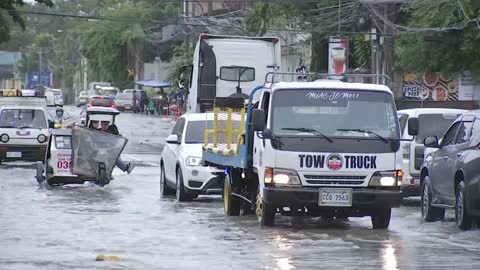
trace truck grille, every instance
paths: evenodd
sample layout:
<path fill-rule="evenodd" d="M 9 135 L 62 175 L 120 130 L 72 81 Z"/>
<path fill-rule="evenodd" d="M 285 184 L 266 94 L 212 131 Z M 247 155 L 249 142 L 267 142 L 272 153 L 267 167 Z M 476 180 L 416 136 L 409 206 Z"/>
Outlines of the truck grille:
<path fill-rule="evenodd" d="M 307 183 L 313 185 L 352 185 L 356 186 L 357 185 L 361 185 L 364 183 L 366 176 L 364 175 L 361 176 L 357 175 L 304 175 L 305 178 Z"/>

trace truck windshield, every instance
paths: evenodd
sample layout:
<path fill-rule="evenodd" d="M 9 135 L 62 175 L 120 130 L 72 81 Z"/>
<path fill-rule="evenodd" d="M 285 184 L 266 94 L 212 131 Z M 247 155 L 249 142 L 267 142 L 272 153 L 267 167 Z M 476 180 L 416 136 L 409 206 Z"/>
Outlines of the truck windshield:
<path fill-rule="evenodd" d="M 274 93 L 272 103 L 273 108 L 272 121 L 272 131 L 275 136 L 311 136 L 334 138 L 350 137 L 382 140 L 399 138 L 399 131 L 397 117 L 392 94 L 384 92 L 360 90 L 318 90 L 278 90 Z M 319 132 L 311 132 L 307 130 L 314 130 Z"/>
<path fill-rule="evenodd" d="M 461 114 L 422 114 L 418 116 L 419 122 L 419 133 L 414 140 L 418 143 L 423 143 L 424 138 L 428 136 L 436 136 L 440 139 L 444 134 L 449 127 L 456 119 Z"/>
<path fill-rule="evenodd" d="M 47 128 L 47 123 L 44 111 L 40 110 L 24 109 L 3 109 L 0 114 L 0 128 L 31 128 L 42 129 Z"/>

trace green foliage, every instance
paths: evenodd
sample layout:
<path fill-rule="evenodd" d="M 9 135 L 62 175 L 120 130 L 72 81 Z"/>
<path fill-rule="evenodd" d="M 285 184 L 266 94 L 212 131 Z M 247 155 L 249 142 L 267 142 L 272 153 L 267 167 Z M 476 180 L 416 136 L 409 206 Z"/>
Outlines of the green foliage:
<path fill-rule="evenodd" d="M 352 38 L 350 42 L 351 46 L 351 53 L 355 62 L 354 65 L 349 64 L 351 68 L 353 68 L 370 69 L 371 61 L 371 46 L 369 41 L 365 40 L 365 37 L 362 35 L 357 35 Z"/>
<path fill-rule="evenodd" d="M 396 65 L 406 71 L 437 71 L 449 73 L 461 72 L 468 70 L 480 75 L 480 50 L 478 50 L 478 44 L 480 44 L 480 25 L 472 21 L 468 22 L 469 20 L 480 17 L 480 1 L 474 0 L 449 1 L 443 0 L 434 3 L 431 1 L 422 0 L 420 1 L 411 1 L 407 7 L 407 11 L 409 15 L 408 22 L 408 26 L 414 28 L 446 28 L 446 31 L 431 31 L 418 33 L 400 38 L 396 43 Z M 463 28 L 455 30 L 453 26 Z M 458 3 L 461 3 L 461 9 Z"/>
<path fill-rule="evenodd" d="M 27 4 L 22 0 L 0 0 L 0 10 L 3 9 L 8 10 L 8 14 L 10 15 L 12 21 L 23 29 L 25 29 L 26 25 L 24 20 L 16 10 L 17 7 L 22 7 Z M 9 25 L 11 23 L 7 17 L 3 16 L 3 11 L 0 15 L 0 43 L 7 42 L 10 38 L 10 29 Z M 38 3 L 47 5 L 49 7 L 53 6 L 53 0 L 34 0 Z"/>
<path fill-rule="evenodd" d="M 250 35 L 259 36 L 265 35 L 269 28 L 273 25 L 280 24 L 283 28 L 287 21 L 286 17 L 288 13 L 288 15 L 293 16 L 296 10 L 291 2 L 274 2 L 267 0 L 257 0 L 255 4 L 254 8 L 250 11 L 247 17 L 246 22 L 247 33 Z"/>
<path fill-rule="evenodd" d="M 193 58 L 193 48 L 189 47 L 184 44 L 183 44 L 174 48 L 174 55 L 171 62 L 171 66 L 168 69 L 168 80 L 174 84 L 174 85 L 178 83 L 178 79 L 180 75 L 180 68 L 183 66 L 187 66 L 192 64 Z M 187 81 L 185 85 L 189 85 L 189 79 L 191 78 L 183 78 Z"/>
<path fill-rule="evenodd" d="M 145 25 L 137 22 L 109 21 L 92 21 L 83 23 L 76 28 L 76 32 L 80 35 L 81 43 L 81 52 L 87 59 L 91 68 L 96 76 L 97 80 L 112 82 L 119 86 L 125 86 L 133 82 L 128 78 L 128 46 L 139 42 L 143 42 Z M 102 16 L 110 17 L 129 18 L 133 20 L 147 20 L 151 19 L 160 20 L 174 15 L 172 5 L 163 5 L 161 9 L 152 7 L 150 3 L 141 3 L 134 5 L 132 3 L 126 2 L 127 3 L 118 4 L 115 9 L 109 9 L 102 12 Z M 134 57 L 141 57 L 139 54 Z"/>

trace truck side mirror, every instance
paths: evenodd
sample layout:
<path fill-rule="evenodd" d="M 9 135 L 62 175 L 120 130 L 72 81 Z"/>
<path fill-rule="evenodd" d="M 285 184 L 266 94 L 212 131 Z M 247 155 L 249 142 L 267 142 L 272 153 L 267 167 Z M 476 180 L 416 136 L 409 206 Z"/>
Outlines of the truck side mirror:
<path fill-rule="evenodd" d="M 256 109 L 252 110 L 252 126 L 254 131 L 263 131 L 265 128 L 266 124 L 266 115 L 264 110 L 262 109 Z"/>
<path fill-rule="evenodd" d="M 412 136 L 414 136 L 418 135 L 419 131 L 419 122 L 418 118 L 414 117 L 408 119 L 408 134 Z"/>
<path fill-rule="evenodd" d="M 178 85 L 179 89 L 184 90 L 186 90 L 185 85 L 185 80 L 183 79 L 179 79 L 178 81 Z"/>

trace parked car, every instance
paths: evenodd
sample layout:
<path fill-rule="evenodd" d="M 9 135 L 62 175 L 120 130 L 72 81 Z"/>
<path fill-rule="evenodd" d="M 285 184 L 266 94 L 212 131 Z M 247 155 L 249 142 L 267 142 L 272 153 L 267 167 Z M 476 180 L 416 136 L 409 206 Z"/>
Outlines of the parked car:
<path fill-rule="evenodd" d="M 204 130 L 207 125 L 213 126 L 213 113 L 204 114 L 190 114 L 184 115 L 178 119 L 166 141 L 167 142 L 162 153 L 161 162 L 160 190 L 162 195 L 176 195 L 177 201 L 186 201 L 191 200 L 202 194 L 221 194 L 223 183 L 223 178 L 224 172 L 214 167 L 204 166 L 202 160 L 202 149 L 204 141 Z"/>
<path fill-rule="evenodd" d="M 455 120 L 443 136 L 440 144 L 436 136 L 429 136 L 424 139 L 424 146 L 437 149 L 426 156 L 421 172 L 422 202 L 422 217 L 424 221 L 429 222 L 443 219 L 447 208 L 454 208 L 456 221 L 459 228 L 463 230 L 471 228 L 474 221 L 480 221 L 480 151 L 479 147 L 480 143 L 480 110 L 476 110 L 464 114 Z"/>
<path fill-rule="evenodd" d="M 88 107 L 107 107 L 116 108 L 116 105 L 113 99 L 109 97 L 105 96 L 92 96 L 89 98 L 89 102 Z"/>
<path fill-rule="evenodd" d="M 402 138 L 401 147 L 403 154 L 403 164 L 404 180 L 402 183 L 402 189 L 404 197 L 415 196 L 420 196 L 420 171 L 424 158 L 425 148 L 423 144 L 423 139 L 428 136 L 434 136 L 441 137 L 442 135 L 458 116 L 467 111 L 464 110 L 440 108 L 419 108 L 415 109 L 398 110 L 398 118 L 400 122 Z M 418 118 L 419 124 L 419 134 L 415 137 L 408 135 L 408 119 L 413 117 Z"/>
<path fill-rule="evenodd" d="M 119 93 L 116 97 L 115 102 L 119 111 L 130 110 L 134 109 L 132 108 L 133 92 L 129 92 L 131 93 Z"/>
<path fill-rule="evenodd" d="M 87 104 L 88 102 L 89 96 L 87 91 L 81 91 L 79 94 L 79 95 L 76 100 L 76 106 L 79 107 Z"/>
<path fill-rule="evenodd" d="M 61 90 L 59 89 L 54 89 L 48 88 L 45 94 L 47 98 L 47 105 L 55 105 L 63 106 L 64 102 L 63 98 L 63 94 Z M 49 104 L 49 99 L 50 95 L 53 99 Z"/>

